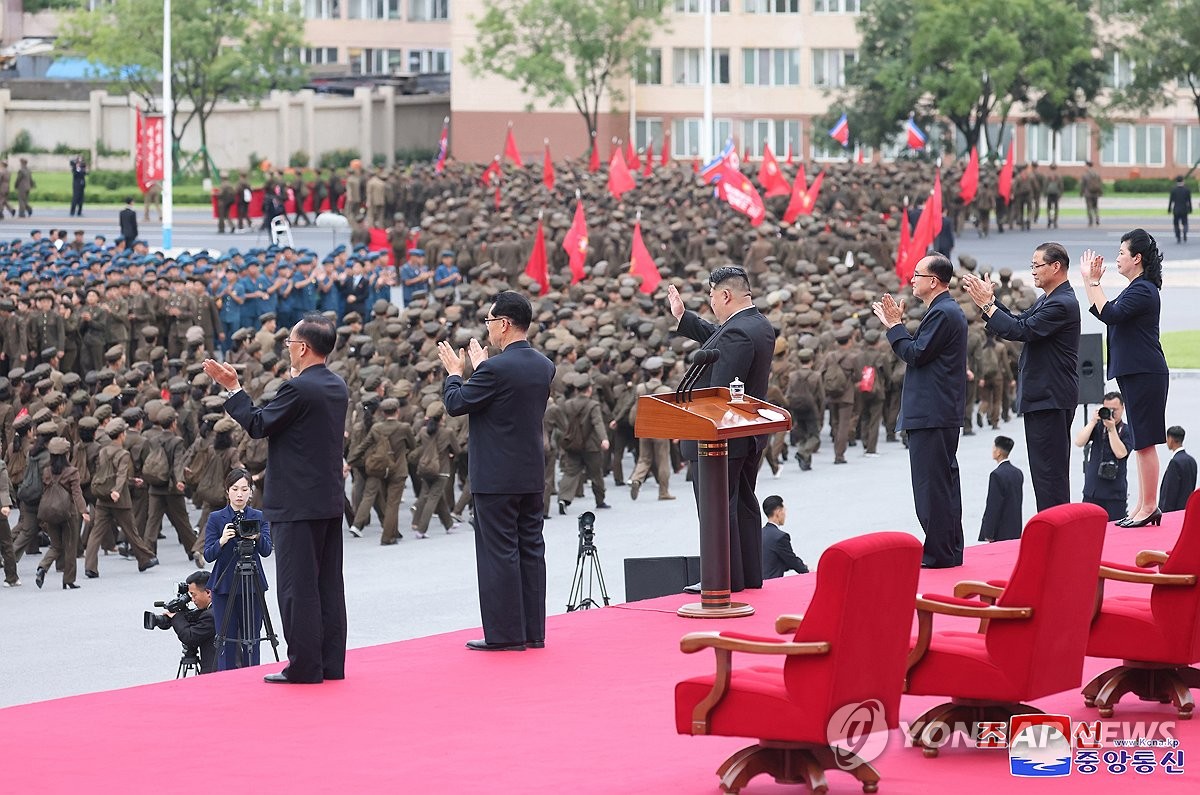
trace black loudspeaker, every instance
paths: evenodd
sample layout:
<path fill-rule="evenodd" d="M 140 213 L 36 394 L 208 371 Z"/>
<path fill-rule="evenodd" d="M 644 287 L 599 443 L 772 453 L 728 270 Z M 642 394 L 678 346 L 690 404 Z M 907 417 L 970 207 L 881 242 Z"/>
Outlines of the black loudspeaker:
<path fill-rule="evenodd" d="M 1081 334 L 1077 367 L 1079 396 L 1078 403 L 1085 405 L 1098 405 L 1103 403 L 1106 382 L 1104 360 L 1103 339 L 1101 333 Z"/>
<path fill-rule="evenodd" d="M 679 557 L 629 558 L 624 559 L 625 590 L 625 600 L 631 602 L 682 593 L 684 588 L 700 581 L 700 557 Z"/>

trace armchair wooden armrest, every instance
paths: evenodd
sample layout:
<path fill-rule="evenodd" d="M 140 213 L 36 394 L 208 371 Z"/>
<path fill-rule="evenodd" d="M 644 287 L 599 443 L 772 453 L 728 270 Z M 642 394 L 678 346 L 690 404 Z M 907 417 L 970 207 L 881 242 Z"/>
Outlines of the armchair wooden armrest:
<path fill-rule="evenodd" d="M 955 585 L 953 595 L 958 598 L 978 598 L 982 601 L 992 603 L 1003 593 L 1004 588 L 978 581 L 961 581 Z"/>
<path fill-rule="evenodd" d="M 983 622 L 993 619 L 1024 619 L 1032 616 L 1033 610 L 1028 607 L 998 607 L 991 605 L 968 606 L 939 601 L 919 595 L 916 599 L 916 605 L 918 624 L 918 637 L 907 658 L 906 671 L 911 670 L 920 660 L 928 649 L 932 636 L 932 619 L 934 613 L 956 616 L 978 618 Z"/>
<path fill-rule="evenodd" d="M 1166 562 L 1168 558 L 1168 553 L 1164 551 L 1146 550 L 1139 552 L 1135 559 L 1135 566 L 1142 568 L 1147 568 L 1153 566 L 1159 566 Z"/>
<path fill-rule="evenodd" d="M 709 734 L 709 720 L 711 713 L 723 698 L 729 687 L 731 676 L 731 662 L 733 650 L 762 654 L 801 655 L 816 655 L 829 653 L 830 644 L 826 642 L 797 643 L 784 641 L 757 641 L 738 638 L 724 637 L 719 632 L 694 632 L 684 636 L 680 642 L 681 652 L 690 653 L 713 647 L 716 657 L 716 669 L 712 691 L 694 707 L 692 719 L 692 735 Z"/>
<path fill-rule="evenodd" d="M 786 614 L 778 617 L 775 623 L 775 631 L 779 634 L 792 634 L 797 630 L 803 621 L 804 616 L 801 614 Z"/>
<path fill-rule="evenodd" d="M 1196 576 L 1190 574 L 1186 575 L 1180 574 L 1164 574 L 1156 572 L 1139 572 L 1126 570 L 1105 565 L 1101 565 L 1099 570 L 1100 578 L 1126 582 L 1156 585 L 1167 585 L 1192 586 L 1196 584 Z"/>

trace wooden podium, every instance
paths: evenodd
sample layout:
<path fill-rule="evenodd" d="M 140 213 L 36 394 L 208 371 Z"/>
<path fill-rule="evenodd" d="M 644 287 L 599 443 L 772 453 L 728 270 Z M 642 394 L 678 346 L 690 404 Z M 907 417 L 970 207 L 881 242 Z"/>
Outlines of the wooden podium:
<path fill-rule="evenodd" d="M 686 604 L 677 611 L 680 616 L 699 618 L 726 618 L 752 615 L 755 609 L 748 604 L 730 602 L 730 540 L 728 486 L 728 439 L 767 434 L 788 430 L 791 426 L 791 416 L 786 410 L 747 395 L 738 403 L 731 402 L 729 389 L 723 386 L 693 390 L 684 402 L 677 402 L 675 393 L 647 395 L 638 398 L 635 434 L 638 438 L 696 440 L 698 444 L 697 472 L 701 552 L 701 602 Z"/>

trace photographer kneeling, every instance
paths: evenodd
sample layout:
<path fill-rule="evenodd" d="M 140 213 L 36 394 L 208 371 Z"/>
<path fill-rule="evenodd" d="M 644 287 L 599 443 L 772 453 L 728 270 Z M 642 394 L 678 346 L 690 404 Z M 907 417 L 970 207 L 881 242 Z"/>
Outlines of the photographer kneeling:
<path fill-rule="evenodd" d="M 177 612 L 168 611 L 164 613 L 182 644 L 192 653 L 198 653 L 200 660 L 200 673 L 204 674 L 216 671 L 216 650 L 213 643 L 215 635 L 215 626 L 213 612 L 210 608 L 213 598 L 209 585 L 209 571 L 200 570 L 192 573 L 186 578 L 187 592 L 196 609 L 187 609 L 185 605 Z"/>
<path fill-rule="evenodd" d="M 207 561 L 214 562 L 210 579 L 217 636 L 221 639 L 217 654 L 217 670 L 226 670 L 260 664 L 259 641 L 263 618 L 256 590 L 236 587 L 240 581 L 239 565 L 252 565 L 258 586 L 264 594 L 268 587 L 260 558 L 272 554 L 272 543 L 268 525 L 261 511 L 248 506 L 253 490 L 249 473 L 243 469 L 232 469 L 226 477 L 224 483 L 228 500 L 227 506 L 210 514 L 205 527 L 204 556 Z"/>
<path fill-rule="evenodd" d="M 1085 446 L 1083 502 L 1098 505 L 1107 511 L 1109 521 L 1118 521 L 1126 516 L 1128 491 L 1127 482 L 1128 457 L 1133 441 L 1129 426 L 1123 422 L 1123 399 L 1119 391 L 1105 394 L 1102 406 L 1096 409 L 1089 423 L 1078 432 L 1075 438 L 1075 446 Z"/>

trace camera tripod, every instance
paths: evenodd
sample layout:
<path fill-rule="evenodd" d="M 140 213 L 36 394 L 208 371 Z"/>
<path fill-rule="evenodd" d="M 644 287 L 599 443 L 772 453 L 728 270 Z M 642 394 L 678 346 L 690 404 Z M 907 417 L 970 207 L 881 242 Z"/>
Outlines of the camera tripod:
<path fill-rule="evenodd" d="M 591 533 L 581 535 L 575 571 L 566 608 L 568 612 L 600 606 L 592 597 L 593 584 L 598 584 L 600 596 L 604 606 L 608 606 L 610 602 L 605 584 L 598 552 Z M 585 569 L 587 593 L 586 598 L 584 594 Z"/>
<path fill-rule="evenodd" d="M 194 675 L 199 675 L 201 672 L 201 663 L 198 654 L 198 650 L 185 645 L 177 671 L 176 679 L 184 678 L 188 676 L 189 672 Z"/>
<path fill-rule="evenodd" d="M 275 660 L 279 662 L 278 647 L 278 638 L 274 631 L 254 556 L 255 539 L 239 539 L 239 556 L 233 570 L 234 580 L 222 618 L 221 627 L 228 628 L 235 604 L 240 602 L 240 637 L 231 637 L 219 634 L 214 638 L 219 655 L 227 642 L 236 644 L 235 668 L 251 664 L 252 655 L 258 644 L 265 640 L 270 640 Z M 260 609 L 265 635 L 249 637 L 250 628 L 256 625 L 254 611 L 256 607 Z"/>

